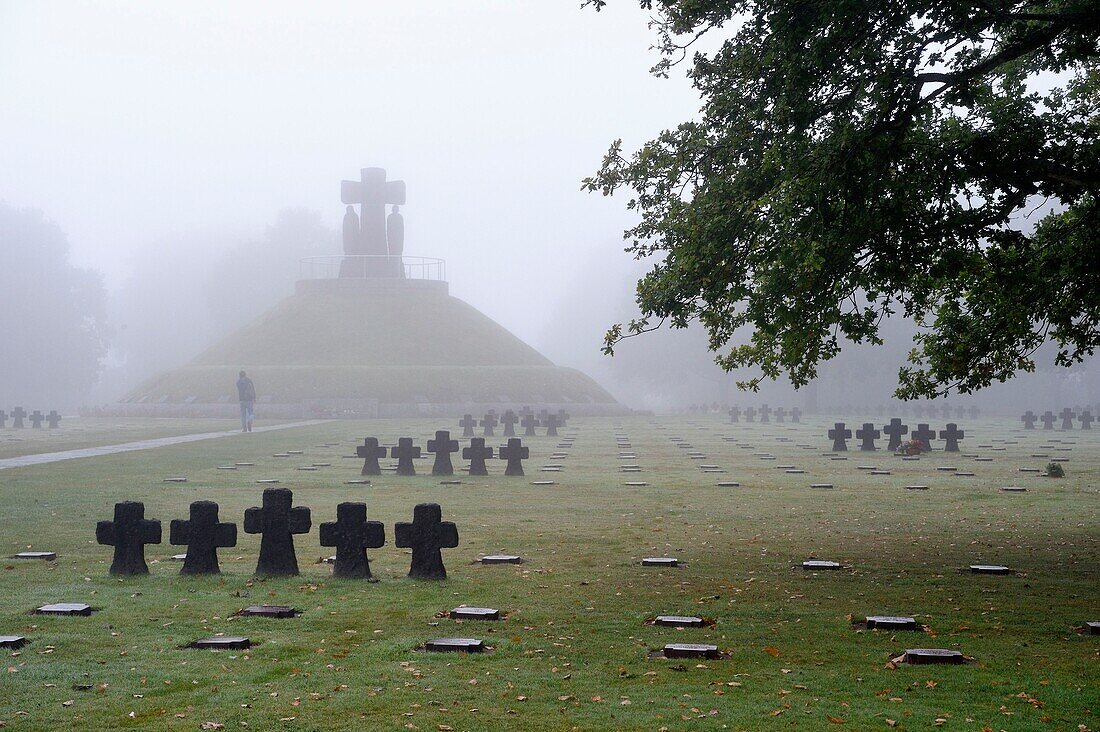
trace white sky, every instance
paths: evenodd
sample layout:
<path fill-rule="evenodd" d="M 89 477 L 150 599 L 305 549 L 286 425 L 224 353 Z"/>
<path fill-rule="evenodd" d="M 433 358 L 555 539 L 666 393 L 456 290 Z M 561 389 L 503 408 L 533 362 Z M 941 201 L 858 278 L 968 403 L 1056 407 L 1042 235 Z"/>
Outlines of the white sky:
<path fill-rule="evenodd" d="M 621 135 L 629 149 L 695 114 L 698 99 L 684 79 L 656 80 L 647 71 L 656 60 L 646 16 L 632 0 L 598 13 L 580 9 L 580 0 L 396 0 L 389 2 L 71 2 L 0 0 L 0 201 L 42 209 L 68 233 L 76 262 L 103 270 L 111 287 L 123 283 L 138 252 L 190 230 L 259 234 L 283 206 L 318 209 L 332 227 L 340 222 L 339 181 L 375 164 L 408 183 L 406 254 L 447 258 L 452 290 L 534 344 L 563 299 L 592 286 L 585 272 L 606 271 L 605 302 L 632 290 L 631 267 L 619 237 L 631 220 L 623 199 L 580 193 L 580 179 L 596 170 L 609 142 Z"/>

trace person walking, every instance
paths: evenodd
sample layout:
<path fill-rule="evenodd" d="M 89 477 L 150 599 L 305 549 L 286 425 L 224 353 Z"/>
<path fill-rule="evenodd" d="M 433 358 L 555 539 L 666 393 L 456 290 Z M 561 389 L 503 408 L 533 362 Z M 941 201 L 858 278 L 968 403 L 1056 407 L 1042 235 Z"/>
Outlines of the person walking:
<path fill-rule="evenodd" d="M 254 419 L 254 407 L 256 396 L 255 388 L 252 380 L 247 376 L 245 370 L 239 371 L 239 378 L 236 383 L 239 396 L 241 420 L 242 424 L 242 432 L 251 432 Z"/>

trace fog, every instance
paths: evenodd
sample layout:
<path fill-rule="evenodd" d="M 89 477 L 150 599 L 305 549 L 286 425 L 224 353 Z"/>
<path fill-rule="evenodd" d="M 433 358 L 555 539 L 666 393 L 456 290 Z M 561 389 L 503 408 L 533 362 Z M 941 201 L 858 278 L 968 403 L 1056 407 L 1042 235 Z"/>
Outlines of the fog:
<path fill-rule="evenodd" d="M 68 241 L 69 260 L 83 279 L 101 282 L 106 297 L 101 320 L 106 368 L 98 385 L 68 383 L 66 375 L 10 378 L 0 388 L 2 403 L 51 398 L 77 403 L 107 402 L 156 372 L 178 365 L 292 292 L 301 256 L 341 253 L 339 181 L 357 178 L 361 167 L 379 166 L 407 184 L 405 255 L 446 258 L 451 293 L 473 305 L 562 365 L 580 367 L 631 406 L 671 410 L 695 401 L 747 402 L 756 398 L 737 395 L 732 377 L 714 367 L 702 334 L 691 330 L 625 343 L 613 361 L 598 352 L 606 326 L 633 316 L 633 283 L 646 268 L 623 252 L 622 231 L 635 221 L 623 199 L 581 193 L 580 180 L 595 171 L 611 140 L 621 137 L 627 150 L 695 114 L 699 101 L 682 74 L 658 80 L 647 71 L 657 60 L 647 16 L 632 3 L 615 3 L 600 14 L 579 8 L 578 0 L 446 3 L 435 0 L 359 3 L 237 2 L 77 3 L 7 0 L 0 7 L 0 196 L 8 212 L 34 208 Z M 886 401 L 908 342 L 876 354 L 876 401 Z M 18 359 L 34 319 L 5 322 L 5 359 Z M 1058 374 L 1050 398 L 1090 400 L 1095 390 Z M 827 405 L 845 400 L 844 369 L 834 364 L 822 372 L 833 381 Z M 788 385 L 767 385 L 761 397 L 798 402 Z M 37 307 L 45 318 L 51 300 L 39 297 Z"/>

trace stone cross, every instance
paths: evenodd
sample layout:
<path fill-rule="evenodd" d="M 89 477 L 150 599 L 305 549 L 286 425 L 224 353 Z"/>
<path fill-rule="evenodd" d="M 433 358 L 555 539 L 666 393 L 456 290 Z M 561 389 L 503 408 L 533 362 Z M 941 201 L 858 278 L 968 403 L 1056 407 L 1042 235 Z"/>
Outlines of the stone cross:
<path fill-rule="evenodd" d="M 292 491 L 284 488 L 270 488 L 263 491 L 262 507 L 246 508 L 244 520 L 244 532 L 261 535 L 261 545 L 255 575 L 268 577 L 285 576 L 295 576 L 299 574 L 293 539 L 293 534 L 304 534 L 310 531 L 311 519 L 309 507 L 292 507 L 293 497 Z"/>
<path fill-rule="evenodd" d="M 125 501 L 114 505 L 114 520 L 98 521 L 96 528 L 96 539 L 99 544 L 114 546 L 114 553 L 110 574 L 118 576 L 148 574 L 148 568 L 144 558 L 144 545 L 149 544 L 161 544 L 161 523 L 157 520 L 148 520 L 144 518 L 144 503 Z"/>
<path fill-rule="evenodd" d="M 749 407 L 744 410 L 743 414 L 746 422 L 750 422 L 750 423 L 755 421 L 756 409 L 752 407 Z"/>
<path fill-rule="evenodd" d="M 477 425 L 477 421 L 473 418 L 471 414 L 465 414 L 459 424 L 459 426 L 463 428 L 463 437 L 472 437 L 474 434 L 474 429 Z"/>
<path fill-rule="evenodd" d="M 187 551 L 180 574 L 195 575 L 220 574 L 217 552 L 218 547 L 234 547 L 237 541 L 237 528 L 235 524 L 219 522 L 219 505 L 212 501 L 195 501 L 190 504 L 190 520 L 175 519 L 170 522 L 170 544 L 175 545 L 187 545 Z"/>
<path fill-rule="evenodd" d="M 933 449 L 931 443 L 936 437 L 936 431 L 929 429 L 929 424 L 923 423 L 919 423 L 917 429 L 913 431 L 911 435 L 912 439 L 922 441 L 925 446 L 924 450 L 929 452 Z"/>
<path fill-rule="evenodd" d="M 40 411 L 36 409 L 33 413 L 28 416 L 31 422 L 32 428 L 39 429 L 42 427 L 42 423 L 46 417 Z"/>
<path fill-rule="evenodd" d="M 13 422 L 13 428 L 20 429 L 24 427 L 24 420 L 27 416 L 26 411 L 20 406 L 16 406 L 11 415 Z"/>
<path fill-rule="evenodd" d="M 379 445 L 378 439 L 374 437 L 369 437 L 364 439 L 364 444 L 356 447 L 356 455 L 364 459 L 364 463 L 361 471 L 361 475 L 381 475 L 381 469 L 378 460 L 387 456 L 387 448 Z"/>
<path fill-rule="evenodd" d="M 881 437 L 881 432 L 875 428 L 874 423 L 863 423 L 862 428 L 856 431 L 856 438 L 861 440 L 860 451 L 875 451 L 878 449 L 873 442 Z"/>
<path fill-rule="evenodd" d="M 387 241 L 386 222 L 386 204 L 404 205 L 406 201 L 406 189 L 404 181 L 386 181 L 386 171 L 381 168 L 363 168 L 359 181 L 341 181 L 341 203 L 360 206 L 360 248 L 347 254 L 366 255 L 385 255 L 389 253 Z"/>
<path fill-rule="evenodd" d="M 522 418 L 528 416 L 526 415 L 534 414 L 534 410 L 528 405 L 524 405 L 518 412 L 519 416 Z"/>
<path fill-rule="evenodd" d="M 1035 429 L 1035 423 L 1039 418 L 1029 409 L 1025 414 L 1021 416 L 1021 419 L 1024 423 L 1024 429 L 1031 430 Z"/>
<path fill-rule="evenodd" d="M 1062 423 L 1061 428 L 1064 430 L 1073 430 L 1073 419 L 1077 416 L 1070 407 L 1065 407 L 1059 415 L 1062 419 Z"/>
<path fill-rule="evenodd" d="M 0 428 L 5 428 L 7 420 L 9 416 L 6 411 L 0 409 Z"/>
<path fill-rule="evenodd" d="M 774 409 L 775 423 L 783 423 L 787 412 L 783 407 L 778 407 Z"/>
<path fill-rule="evenodd" d="M 47 414 L 45 418 L 47 422 L 50 429 L 55 429 L 59 427 L 59 424 L 62 418 L 55 410 L 51 410 L 50 414 Z"/>
<path fill-rule="evenodd" d="M 1053 430 L 1053 424 L 1056 418 L 1052 412 L 1048 410 L 1039 418 L 1043 423 L 1044 427 L 1042 428 L 1045 430 Z"/>
<path fill-rule="evenodd" d="M 741 411 L 737 406 L 734 406 L 729 409 L 728 414 L 730 418 L 730 423 L 738 423 Z"/>
<path fill-rule="evenodd" d="M 1080 413 L 1079 418 L 1082 430 L 1091 430 L 1091 425 L 1095 420 L 1091 413 L 1087 408 Z"/>
<path fill-rule="evenodd" d="M 841 422 L 834 423 L 834 429 L 828 431 L 827 436 L 833 440 L 832 450 L 836 452 L 848 450 L 845 440 L 852 437 L 852 431 L 845 428 L 845 423 Z"/>
<path fill-rule="evenodd" d="M 971 406 L 968 411 L 969 417 L 972 420 L 977 420 L 980 412 L 978 406 Z"/>
<path fill-rule="evenodd" d="M 799 408 L 794 406 L 790 413 L 792 423 L 800 424 L 800 418 L 803 411 Z"/>
<path fill-rule="evenodd" d="M 510 438 L 505 446 L 501 447 L 498 453 L 500 459 L 507 460 L 505 476 L 523 476 L 524 473 L 521 461 L 529 458 L 529 448 L 522 445 L 521 438 Z"/>
<path fill-rule="evenodd" d="M 559 409 L 556 414 L 558 422 L 558 427 L 565 428 L 569 419 L 571 419 L 571 415 L 563 409 Z"/>
<path fill-rule="evenodd" d="M 548 436 L 558 436 L 557 428 L 561 425 L 556 414 L 548 414 L 544 423 L 547 429 L 546 434 Z"/>
<path fill-rule="evenodd" d="M 450 456 L 450 454 L 459 451 L 459 443 L 455 440 L 451 440 L 449 431 L 436 431 L 434 440 L 429 440 L 427 444 L 427 452 L 436 454 L 431 475 L 444 476 L 454 475 L 454 471 Z"/>
<path fill-rule="evenodd" d="M 957 419 L 963 419 L 966 414 L 966 408 L 960 405 L 956 408 L 955 413 Z"/>
<path fill-rule="evenodd" d="M 469 475 L 485 476 L 488 475 L 486 464 L 486 459 L 492 459 L 493 455 L 493 447 L 486 447 L 484 438 L 472 438 L 470 446 L 463 449 L 462 454 L 463 459 L 470 460 L 470 464 Z"/>
<path fill-rule="evenodd" d="M 333 572 L 334 577 L 353 579 L 371 579 L 371 574 L 366 549 L 383 547 L 385 540 L 385 529 L 381 521 L 367 521 L 366 503 L 344 502 L 337 505 L 337 520 L 333 522 L 324 522 L 320 524 L 320 545 L 326 547 L 336 547 L 336 554 Z"/>
<path fill-rule="evenodd" d="M 413 578 L 435 580 L 445 580 L 447 576 L 440 549 L 458 547 L 459 536 L 454 523 L 441 521 L 441 507 L 434 503 L 423 503 L 415 505 L 413 522 L 400 522 L 395 525 L 395 545 L 399 548 L 412 548 L 411 566 L 408 576 Z"/>
<path fill-rule="evenodd" d="M 939 438 L 945 442 L 944 452 L 959 452 L 959 448 L 958 441 L 964 438 L 964 431 L 958 429 L 956 423 L 948 423 L 945 430 L 939 431 Z"/>
<path fill-rule="evenodd" d="M 416 475 L 413 459 L 421 457 L 421 447 L 412 445 L 412 438 L 403 437 L 398 439 L 398 445 L 391 448 L 391 457 L 398 459 L 398 466 L 395 474 L 402 476 L 412 476 Z"/>
<path fill-rule="evenodd" d="M 506 410 L 500 418 L 500 422 L 503 426 L 503 436 L 508 437 L 515 436 L 515 426 L 519 421 L 519 419 L 515 412 L 511 410 Z"/>
<path fill-rule="evenodd" d="M 497 425 L 499 420 L 494 412 L 490 411 L 483 418 L 480 423 L 483 428 L 483 436 L 488 437 L 494 436 L 494 429 Z"/>
<path fill-rule="evenodd" d="M 539 410 L 538 417 L 541 424 L 545 425 L 549 412 L 546 408 Z"/>
<path fill-rule="evenodd" d="M 761 405 L 759 412 L 760 416 L 760 423 L 770 423 L 770 415 L 772 414 L 772 410 L 767 403 Z"/>
<path fill-rule="evenodd" d="M 889 436 L 889 441 L 887 449 L 891 451 L 896 451 L 900 448 L 902 436 L 908 433 L 909 429 L 907 425 L 902 424 L 901 418 L 892 418 L 889 423 L 883 427 L 883 432 Z"/>
<path fill-rule="evenodd" d="M 536 436 L 535 427 L 539 425 L 539 421 L 533 412 L 528 412 L 522 419 L 521 423 L 524 428 L 524 436 Z"/>

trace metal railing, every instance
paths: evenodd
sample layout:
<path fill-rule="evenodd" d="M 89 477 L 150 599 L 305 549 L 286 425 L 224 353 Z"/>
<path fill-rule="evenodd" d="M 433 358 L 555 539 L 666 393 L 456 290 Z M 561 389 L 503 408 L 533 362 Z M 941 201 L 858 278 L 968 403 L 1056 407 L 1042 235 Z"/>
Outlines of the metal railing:
<path fill-rule="evenodd" d="M 446 281 L 446 263 L 444 259 L 425 257 L 378 255 L 328 255 L 309 257 L 300 260 L 300 271 L 301 279 L 310 280 L 346 278 L 358 279 L 375 278 L 399 278 L 419 280 Z"/>

